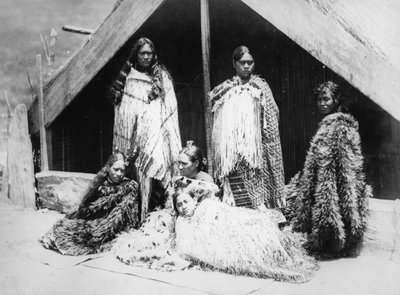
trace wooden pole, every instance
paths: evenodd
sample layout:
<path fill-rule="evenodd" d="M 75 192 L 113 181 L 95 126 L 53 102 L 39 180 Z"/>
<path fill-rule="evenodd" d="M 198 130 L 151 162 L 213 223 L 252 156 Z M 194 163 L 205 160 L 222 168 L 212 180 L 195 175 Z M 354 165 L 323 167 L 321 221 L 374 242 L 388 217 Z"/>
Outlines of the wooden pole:
<path fill-rule="evenodd" d="M 91 35 L 94 31 L 95 30 L 83 28 L 75 26 L 69 25 L 64 25 L 62 28 L 63 31 L 75 33 L 86 35 Z"/>
<path fill-rule="evenodd" d="M 208 94 L 211 90 L 210 79 L 210 46 L 211 48 L 210 39 L 210 32 L 209 9 L 209 0 L 200 0 L 201 22 L 201 29 L 202 51 L 203 76 L 204 92 L 205 102 L 204 100 L 205 122 L 206 143 L 207 149 L 208 173 L 213 175 L 212 158 L 211 138 L 212 128 L 212 121 L 211 106 L 208 98 Z"/>
<path fill-rule="evenodd" d="M 42 62 L 41 55 L 39 54 L 37 55 L 36 56 L 36 64 L 38 69 L 39 77 L 38 95 L 39 111 L 39 119 L 40 139 L 40 143 L 41 165 L 41 171 L 47 171 L 49 170 L 48 161 L 47 144 L 46 137 L 46 133 L 44 123 L 44 112 L 43 91 L 43 87 L 42 66 Z"/>
<path fill-rule="evenodd" d="M 0 199 L 3 200 L 9 200 L 9 176 L 8 178 L 9 170 L 9 162 L 8 147 L 8 143 L 10 135 L 10 128 L 11 112 L 11 108 L 6 91 L 3 91 L 4 99 L 5 99 L 7 112 L 6 117 L 6 161 L 3 173 L 1 186 L 0 193 Z"/>

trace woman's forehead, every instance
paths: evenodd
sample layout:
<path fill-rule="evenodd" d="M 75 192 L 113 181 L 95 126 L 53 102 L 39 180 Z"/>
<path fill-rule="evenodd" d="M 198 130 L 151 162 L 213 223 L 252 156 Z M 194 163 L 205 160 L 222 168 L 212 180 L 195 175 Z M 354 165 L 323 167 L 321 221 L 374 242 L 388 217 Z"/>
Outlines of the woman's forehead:
<path fill-rule="evenodd" d="M 177 200 L 179 200 L 192 199 L 192 198 L 189 194 L 185 193 L 182 193 L 178 195 Z"/>
<path fill-rule="evenodd" d="M 111 167 L 114 168 L 125 168 L 125 162 L 123 160 L 119 160 L 115 162 L 114 162 Z"/>
<path fill-rule="evenodd" d="M 245 53 L 244 53 L 242 57 L 241 56 L 240 61 L 251 60 L 253 60 L 253 57 L 247 52 Z"/>
<path fill-rule="evenodd" d="M 321 98 L 331 98 L 333 95 L 332 91 L 330 89 L 326 88 L 324 89 L 319 93 L 318 97 Z"/>
<path fill-rule="evenodd" d="M 139 50 L 139 52 L 153 52 L 153 51 L 150 46 L 150 45 L 146 43 L 146 44 L 143 45 Z"/>
<path fill-rule="evenodd" d="M 190 157 L 187 155 L 183 153 L 181 153 L 178 158 L 179 161 L 184 162 L 191 162 Z"/>

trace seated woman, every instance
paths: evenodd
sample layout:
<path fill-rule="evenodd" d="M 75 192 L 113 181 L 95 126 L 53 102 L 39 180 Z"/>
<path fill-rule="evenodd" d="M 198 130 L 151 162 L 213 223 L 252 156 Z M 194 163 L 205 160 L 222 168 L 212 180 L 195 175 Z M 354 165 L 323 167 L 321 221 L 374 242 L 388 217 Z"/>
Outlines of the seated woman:
<path fill-rule="evenodd" d="M 81 255 L 92 254 L 107 250 L 111 248 L 111 243 L 118 233 L 138 226 L 138 201 L 137 196 L 138 186 L 136 182 L 125 178 L 125 159 L 122 154 L 117 153 L 110 156 L 105 166 L 99 171 L 87 193 L 76 211 L 55 223 L 51 230 L 41 238 L 42 245 L 46 248 L 57 250 L 64 255 Z"/>
<path fill-rule="evenodd" d="M 205 167 L 206 161 L 200 148 L 193 144 L 193 141 L 188 141 L 187 144 L 180 153 L 178 159 L 178 167 L 180 175 L 188 178 L 203 181 L 210 182 L 214 182 L 212 177 L 206 172 L 202 171 Z"/>
<path fill-rule="evenodd" d="M 189 180 L 185 179 L 177 180 L 177 187 L 176 192 L 173 196 L 174 206 L 178 216 L 175 222 L 166 223 L 162 217 L 150 219 L 141 230 L 124 236 L 124 240 L 115 249 L 117 258 L 125 263 L 136 266 L 143 266 L 163 270 L 171 270 L 182 269 L 191 264 L 196 264 L 205 269 L 215 269 L 230 273 L 257 277 L 272 278 L 284 281 L 301 282 L 308 281 L 318 268 L 313 259 L 307 256 L 301 248 L 290 236 L 279 230 L 278 226 L 264 212 L 238 207 L 233 207 L 221 202 L 215 197 L 214 193 L 199 189 L 196 180 Z M 170 229 L 161 233 L 161 227 Z"/>
<path fill-rule="evenodd" d="M 204 186 L 211 187 L 205 183 L 214 184 L 213 178 L 207 173 L 202 170 L 206 168 L 206 160 L 203 156 L 202 150 L 200 148 L 193 144 L 193 141 L 187 141 L 187 145 L 183 148 L 178 157 L 177 167 L 179 174 L 173 178 L 165 193 L 166 197 L 165 208 L 173 209 L 172 196 L 176 191 L 177 187 L 176 182 L 183 179 L 182 177 L 193 180 L 200 181 L 196 183 L 200 183 Z M 214 189 L 218 186 L 213 185 Z"/>
<path fill-rule="evenodd" d="M 363 171 L 363 158 L 360 145 L 360 137 L 358 131 L 358 123 L 352 115 L 348 114 L 337 84 L 329 81 L 321 84 L 315 89 L 315 96 L 320 112 L 325 116 L 319 124 L 319 128 L 312 140 L 306 158 L 303 170 L 296 175 L 286 187 L 288 201 L 291 205 L 293 218 L 292 222 L 294 230 L 308 234 L 308 247 L 313 252 L 325 255 L 343 255 L 354 249 L 363 236 L 366 225 L 366 218 L 368 207 L 368 197 L 372 197 L 371 188 L 366 183 Z"/>

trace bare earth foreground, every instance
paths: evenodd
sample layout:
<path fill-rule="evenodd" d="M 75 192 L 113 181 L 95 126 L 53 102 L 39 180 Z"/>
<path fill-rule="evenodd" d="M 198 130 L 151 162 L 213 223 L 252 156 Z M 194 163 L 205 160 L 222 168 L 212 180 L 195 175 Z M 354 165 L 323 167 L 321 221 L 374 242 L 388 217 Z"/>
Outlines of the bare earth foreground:
<path fill-rule="evenodd" d="M 365 248 L 358 257 L 326 261 L 320 262 L 320 269 L 309 283 L 301 284 L 283 283 L 270 280 L 234 276 L 216 272 L 206 272 L 195 270 L 168 273 L 127 266 L 114 259 L 111 254 L 75 257 L 63 256 L 55 252 L 44 249 L 37 241 L 62 215 L 54 211 L 37 211 L 30 209 L 22 209 L 6 203 L 0 203 L 0 294 L 97 294 L 176 294 L 250 294 L 254 295 L 265 294 L 308 294 L 400 294 L 400 259 L 393 259 L 392 251 Z M 381 224 L 382 228 L 389 229 L 393 224 Z M 390 207 L 386 214 L 391 215 Z M 380 203 L 384 208 L 386 203 Z"/>

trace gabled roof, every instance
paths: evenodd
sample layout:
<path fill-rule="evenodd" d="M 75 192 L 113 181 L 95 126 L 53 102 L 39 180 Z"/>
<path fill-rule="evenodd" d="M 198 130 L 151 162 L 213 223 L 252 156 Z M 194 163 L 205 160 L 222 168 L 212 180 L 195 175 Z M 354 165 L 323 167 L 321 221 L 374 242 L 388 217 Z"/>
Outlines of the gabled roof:
<path fill-rule="evenodd" d="M 81 48 L 66 65 L 44 88 L 44 100 L 45 126 L 48 127 L 58 116 L 105 65 L 151 15 L 165 0 L 119 0 L 114 7 L 111 13 Z M 38 104 L 36 99 L 29 110 L 29 114 L 31 121 L 30 132 L 35 133 L 39 131 L 38 118 Z"/>
<path fill-rule="evenodd" d="M 340 75 L 398 120 L 400 120 L 400 50 L 400 3 L 396 0 L 354 0 L 350 1 L 342 0 L 337 1 L 323 0 L 241 0 L 316 58 Z M 44 88 L 45 123 L 47 128 L 63 110 L 82 90 L 151 15 L 165 0 L 119 0 L 111 13 L 98 29 L 70 61 Z M 30 108 L 30 118 L 37 118 L 37 99 Z M 33 119 L 30 133 L 38 132 L 38 119 Z"/>
<path fill-rule="evenodd" d="M 387 0 L 383 1 L 375 0 L 341 0 L 335 1 L 323 0 L 241 0 L 316 58 L 345 79 L 351 84 L 397 119 L 400 120 L 400 0 Z"/>

